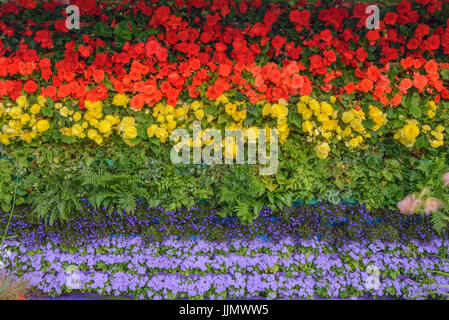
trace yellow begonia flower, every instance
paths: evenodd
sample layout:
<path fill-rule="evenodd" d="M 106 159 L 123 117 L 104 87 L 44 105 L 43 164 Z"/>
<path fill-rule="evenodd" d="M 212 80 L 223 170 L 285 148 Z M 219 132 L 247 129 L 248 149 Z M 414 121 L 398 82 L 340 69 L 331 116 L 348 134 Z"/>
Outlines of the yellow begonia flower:
<path fill-rule="evenodd" d="M 17 107 L 14 107 L 10 108 L 9 113 L 10 117 L 14 119 L 19 119 L 21 114 L 22 114 L 22 110 L 21 107 L 15 106 Z"/>
<path fill-rule="evenodd" d="M 165 142 L 165 141 L 168 137 L 168 133 L 166 129 L 162 128 L 157 128 L 155 134 L 158 139 L 162 141 L 160 142 Z"/>
<path fill-rule="evenodd" d="M 328 154 L 330 150 L 330 148 L 327 142 L 324 142 L 319 145 L 316 146 L 316 153 L 318 157 L 318 158 L 323 159 L 327 158 Z"/>
<path fill-rule="evenodd" d="M 29 134 L 31 133 L 25 132 L 21 135 L 21 139 L 27 142 L 27 143 L 31 143 L 32 139 L 31 135 Z"/>
<path fill-rule="evenodd" d="M 248 140 L 253 140 L 258 138 L 258 128 L 255 126 L 249 127 L 251 128 L 246 129 L 244 133 Z"/>
<path fill-rule="evenodd" d="M 229 100 L 224 94 L 220 96 L 216 101 L 216 103 L 224 103 L 222 104 L 228 103 Z"/>
<path fill-rule="evenodd" d="M 326 131 L 336 130 L 338 126 L 338 121 L 336 120 L 328 120 L 322 123 L 322 129 Z"/>
<path fill-rule="evenodd" d="M 274 117 L 278 119 L 283 119 L 287 117 L 288 113 L 288 108 L 287 106 L 283 104 L 277 103 L 272 106 L 271 113 L 272 117 Z"/>
<path fill-rule="evenodd" d="M 95 139 L 98 135 L 98 133 L 96 129 L 89 129 L 87 133 L 87 137 L 92 140 L 96 140 Z"/>
<path fill-rule="evenodd" d="M 237 122 L 246 118 L 246 111 L 244 110 L 240 111 L 233 112 L 235 113 L 232 116 L 233 120 Z"/>
<path fill-rule="evenodd" d="M 351 127 L 347 126 L 343 131 L 342 134 L 341 132 L 342 137 L 346 137 L 351 135 L 352 131 Z"/>
<path fill-rule="evenodd" d="M 4 134 L 1 134 L 0 132 L 0 143 L 4 144 L 5 145 L 9 145 L 10 143 L 8 135 Z"/>
<path fill-rule="evenodd" d="M 328 153 L 330 150 L 330 148 L 327 142 L 325 142 L 321 143 L 321 144 L 317 146 L 317 151 L 321 153 Z"/>
<path fill-rule="evenodd" d="M 307 111 L 307 105 L 305 103 L 301 102 L 297 103 L 297 105 L 298 113 L 302 114 L 306 109 Z"/>
<path fill-rule="evenodd" d="M 432 131 L 431 134 L 438 140 L 443 140 L 444 137 L 442 133 L 437 131 Z"/>
<path fill-rule="evenodd" d="M 40 108 L 39 104 L 33 104 L 31 108 L 30 107 L 30 111 L 32 114 L 36 114 L 39 113 L 40 109 L 41 111 L 41 106 Z"/>
<path fill-rule="evenodd" d="M 72 128 L 72 134 L 75 136 L 80 136 L 80 134 L 84 131 L 83 127 L 79 124 L 74 124 Z"/>
<path fill-rule="evenodd" d="M 127 127 L 134 126 L 135 122 L 135 119 L 132 117 L 126 117 L 122 118 L 122 119 L 120 123 L 120 126 L 123 128 Z"/>
<path fill-rule="evenodd" d="M 175 115 L 177 119 L 179 119 L 183 117 L 187 114 L 187 109 L 185 108 L 177 108 L 175 111 Z"/>
<path fill-rule="evenodd" d="M 27 99 L 26 97 L 22 95 L 23 96 L 19 96 L 16 100 L 17 105 L 18 103 L 18 106 L 23 107 L 27 104 Z"/>
<path fill-rule="evenodd" d="M 90 125 L 96 128 L 99 126 L 99 122 L 98 120 L 94 118 L 95 119 L 92 119 L 89 121 Z"/>
<path fill-rule="evenodd" d="M 82 116 L 80 112 L 79 113 L 78 111 L 73 114 L 73 119 L 74 121 L 78 121 L 80 120 Z"/>
<path fill-rule="evenodd" d="M 431 142 L 431 146 L 434 148 L 437 148 L 443 145 L 443 141 L 442 140 L 438 141 L 440 140 L 434 140 Z"/>
<path fill-rule="evenodd" d="M 99 123 L 98 127 L 98 131 L 103 134 L 107 134 L 111 133 L 112 129 L 112 123 L 110 121 L 106 120 L 101 120 Z"/>
<path fill-rule="evenodd" d="M 343 122 L 347 123 L 351 122 L 354 118 L 354 113 L 351 111 L 345 111 L 344 113 L 343 111 L 342 118 Z"/>
<path fill-rule="evenodd" d="M 25 113 L 20 116 L 20 120 L 21 124 L 25 124 L 30 121 L 31 118 L 29 114 Z"/>
<path fill-rule="evenodd" d="M 313 99 L 309 100 L 308 104 L 311 109 L 315 111 L 315 110 L 319 111 L 320 109 L 320 104 L 316 99 Z"/>
<path fill-rule="evenodd" d="M 264 105 L 262 109 L 262 116 L 264 116 L 264 117 L 269 115 L 270 113 L 271 115 L 271 104 L 268 103 Z"/>
<path fill-rule="evenodd" d="M 112 103 L 117 106 L 119 106 L 126 107 L 129 101 L 129 98 L 124 94 L 119 93 L 114 96 Z"/>
<path fill-rule="evenodd" d="M 311 119 L 312 115 L 313 117 L 313 111 L 309 109 L 305 110 L 304 111 L 302 114 L 304 120 L 308 120 Z"/>
<path fill-rule="evenodd" d="M 204 111 L 201 109 L 199 109 L 195 111 L 195 117 L 199 120 L 201 120 L 204 116 Z"/>
<path fill-rule="evenodd" d="M 159 114 L 156 119 L 159 123 L 163 123 L 165 120 L 165 116 L 161 114 Z"/>
<path fill-rule="evenodd" d="M 353 138 L 351 139 L 350 139 L 348 143 L 349 147 L 354 148 L 358 146 L 359 144 L 359 142 L 357 138 Z"/>
<path fill-rule="evenodd" d="M 40 94 L 37 98 L 37 100 L 38 104 L 42 106 L 46 104 L 47 100 L 46 98 L 41 95 Z"/>
<path fill-rule="evenodd" d="M 235 113 L 237 109 L 237 105 L 232 103 L 227 103 L 225 106 L 225 112 L 229 115 L 231 115 Z"/>
<path fill-rule="evenodd" d="M 207 115 L 207 116 L 206 118 L 207 122 L 211 123 L 209 122 L 213 122 L 211 121 L 215 118 L 214 117 L 213 115 Z"/>
<path fill-rule="evenodd" d="M 41 133 L 47 131 L 49 128 L 49 124 L 48 120 L 39 120 L 36 125 L 36 127 L 37 131 Z"/>
<path fill-rule="evenodd" d="M 313 130 L 314 127 L 312 122 L 308 120 L 307 120 L 302 123 L 302 127 L 303 131 L 307 133 Z"/>
<path fill-rule="evenodd" d="M 307 102 L 312 98 L 309 96 L 301 96 L 300 99 L 301 102 Z"/>
<path fill-rule="evenodd" d="M 420 133 L 419 128 L 416 124 L 412 123 L 410 123 L 403 127 L 402 132 L 405 138 L 411 140 L 417 137 L 419 134 Z"/>
<path fill-rule="evenodd" d="M 136 127 L 132 126 L 127 126 L 129 127 L 125 127 L 123 131 L 124 132 L 124 136 L 128 139 L 133 139 L 137 137 L 137 131 Z"/>
<path fill-rule="evenodd" d="M 153 137 L 155 135 L 156 131 L 158 128 L 159 127 L 155 124 L 152 124 L 149 128 L 148 126 L 147 133 L 148 137 Z"/>
<path fill-rule="evenodd" d="M 322 136 L 327 139 L 329 139 L 332 135 L 333 134 L 329 131 L 322 133 Z"/>
<path fill-rule="evenodd" d="M 94 141 L 98 144 L 101 144 L 103 141 L 103 137 L 99 135 L 97 135 L 94 140 L 96 140 Z"/>
<path fill-rule="evenodd" d="M 169 121 L 167 124 L 167 130 L 171 131 L 176 128 L 177 124 L 175 121 Z"/>
<path fill-rule="evenodd" d="M 64 117 L 68 117 L 71 113 L 71 110 L 66 107 L 64 107 L 59 110 L 60 115 Z M 72 112 L 73 114 L 73 111 Z"/>
<path fill-rule="evenodd" d="M 332 106 L 328 103 L 326 102 L 322 102 L 321 105 L 321 111 L 320 109 L 321 114 L 323 114 L 327 116 L 331 116 L 333 114 L 334 110 Z"/>
<path fill-rule="evenodd" d="M 323 114 L 319 114 L 317 117 L 317 120 L 322 123 L 329 121 L 329 117 L 327 115 Z"/>
<path fill-rule="evenodd" d="M 197 101 L 193 101 L 195 102 L 192 102 L 191 107 L 194 111 L 199 110 L 197 109 L 202 108 L 203 105 L 202 102 Z"/>
<path fill-rule="evenodd" d="M 93 101 L 86 100 L 84 103 L 85 106 L 89 111 L 102 112 L 103 101 L 97 101 L 91 102 Z M 56 103 L 55 106 L 56 108 Z"/>

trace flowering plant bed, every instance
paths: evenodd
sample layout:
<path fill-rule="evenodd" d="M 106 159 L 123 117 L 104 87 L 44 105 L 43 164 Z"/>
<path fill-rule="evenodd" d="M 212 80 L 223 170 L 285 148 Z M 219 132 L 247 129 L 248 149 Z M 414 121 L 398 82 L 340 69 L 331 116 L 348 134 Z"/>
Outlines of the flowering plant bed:
<path fill-rule="evenodd" d="M 224 223 L 228 226 L 224 231 L 227 238 L 211 241 L 216 235 L 210 233 L 204 221 L 217 219 L 213 212 L 203 213 L 197 209 L 192 209 L 182 217 L 183 212 L 161 212 L 159 218 L 150 209 L 148 217 L 141 212 L 138 216 L 111 214 L 107 219 L 85 218 L 59 226 L 47 227 L 24 222 L 16 217 L 12 220 L 10 232 L 20 235 L 16 240 L 6 242 L 10 254 L 5 266 L 18 276 L 29 281 L 33 288 L 45 296 L 61 296 L 70 293 L 90 300 L 89 293 L 120 296 L 124 298 L 182 299 L 301 298 L 315 299 L 326 298 L 356 299 L 391 298 L 421 299 L 426 298 L 443 298 L 449 278 L 435 272 L 448 272 L 448 234 L 437 236 L 429 221 L 394 219 L 375 224 L 374 228 L 385 227 L 378 233 L 367 227 L 377 215 L 359 206 L 301 206 L 289 213 L 290 224 L 269 218 L 270 211 L 266 209 L 255 222 L 253 231 L 237 221 Z M 354 228 L 355 233 L 345 233 L 341 227 L 327 222 L 344 211 L 348 216 L 348 229 Z M 160 234 L 154 233 L 143 237 L 136 235 L 141 225 L 145 231 L 150 228 L 154 219 L 162 219 L 157 224 Z M 300 232 L 291 233 L 293 226 L 306 226 L 310 229 L 313 222 L 317 224 L 307 240 Z M 165 229 L 178 229 L 178 232 L 164 233 Z M 364 217 L 363 221 L 353 222 L 354 217 Z M 221 224 L 217 220 L 210 228 L 216 228 Z M 401 232 L 401 237 L 396 236 L 395 227 Z M 310 213 L 321 218 L 311 220 Z M 191 215 L 190 223 L 183 223 Z"/>
<path fill-rule="evenodd" d="M 449 0 L 412 0 L 389 5 L 334 1 L 226 0 L 52 1 L 16 0 L 0 4 L 0 265 L 10 281 L 28 281 L 39 295 L 89 294 L 157 299 L 326 298 L 381 298 L 416 299 L 445 297 L 448 282 L 449 160 L 446 137 L 449 132 Z"/>
<path fill-rule="evenodd" d="M 235 238 L 246 240 L 280 241 L 285 238 L 291 238 L 298 241 L 308 239 L 325 240 L 332 243 L 342 243 L 349 240 L 384 241 L 388 242 L 395 241 L 406 243 L 413 241 L 429 241 L 437 238 L 448 239 L 447 230 L 439 234 L 434 230 L 430 216 L 404 216 L 398 213 L 383 210 L 369 211 L 362 205 L 328 205 L 324 204 L 312 205 L 303 205 L 283 211 L 273 211 L 265 207 L 251 225 L 245 225 L 237 218 L 221 218 L 216 210 L 196 208 L 170 211 L 159 208 L 153 209 L 146 207 L 140 202 L 135 212 L 130 213 L 114 211 L 110 212 L 106 209 L 97 210 L 85 202 L 82 212 L 77 213 L 78 218 L 64 223 L 57 222 L 52 226 L 30 220 L 26 214 L 26 210 L 20 211 L 13 217 L 7 235 L 12 236 L 19 236 L 20 241 L 38 245 L 50 241 L 62 242 L 68 245 L 87 243 L 96 239 L 106 238 L 110 239 L 119 238 L 123 236 L 140 237 L 148 242 L 162 240 L 169 235 L 179 239 L 228 241 Z M 9 218 L 7 214 L 0 212 L 0 225 L 5 226 Z"/>
<path fill-rule="evenodd" d="M 350 242 L 338 248 L 333 247 L 326 243 L 309 240 L 297 242 L 286 239 L 276 243 L 254 240 L 250 241 L 232 240 L 226 243 L 169 239 L 162 242 L 143 246 L 140 239 L 93 240 L 89 245 L 68 250 L 53 242 L 41 247 L 34 247 L 12 241 L 8 246 L 12 252 L 11 258 L 15 271 L 44 294 L 58 295 L 69 292 L 93 292 L 105 295 L 131 295 L 137 298 L 167 299 L 182 298 L 196 299 L 210 298 L 214 299 L 263 297 L 272 298 L 311 298 L 315 296 L 333 298 L 360 297 L 368 294 L 373 297 L 383 296 L 413 299 L 441 296 L 448 289 L 441 286 L 449 284 L 448 277 L 432 274 L 434 270 L 449 272 L 449 264 L 439 257 L 447 255 L 448 242 L 435 239 L 428 243 L 415 242 L 408 245 L 377 242 Z M 75 289 L 67 284 L 68 274 L 75 275 L 80 285 Z M 66 272 L 71 266 L 71 273 Z"/>

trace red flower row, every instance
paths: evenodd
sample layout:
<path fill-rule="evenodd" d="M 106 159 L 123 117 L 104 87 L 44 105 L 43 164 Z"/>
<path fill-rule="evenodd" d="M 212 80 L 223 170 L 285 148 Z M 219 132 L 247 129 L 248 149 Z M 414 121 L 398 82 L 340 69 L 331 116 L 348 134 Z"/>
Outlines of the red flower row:
<path fill-rule="evenodd" d="M 301 0 L 292 9 L 273 4 L 266 6 L 258 0 L 243 1 L 239 4 L 232 0 L 224 0 L 208 2 L 201 0 L 184 1 L 178 0 L 173 8 L 157 5 L 148 6 L 144 1 L 133 2 L 125 1 L 114 9 L 115 13 L 111 18 L 103 13 L 104 4 L 93 1 L 83 2 L 83 16 L 98 16 L 109 27 L 117 26 L 118 13 L 131 12 L 127 27 L 131 33 L 133 18 L 142 14 L 148 17 L 147 28 L 157 28 L 160 32 L 143 42 L 126 42 L 118 51 L 105 39 L 84 34 L 81 41 L 70 40 L 64 44 L 64 58 L 53 59 L 56 38 L 71 32 L 65 27 L 65 18 L 43 26 L 27 19 L 24 30 L 20 30 L 20 25 L 8 26 L 5 20 L 12 16 L 19 17 L 21 10 L 11 4 L 4 4 L 0 10 L 0 32 L 9 39 L 20 34 L 20 45 L 15 51 L 0 40 L 0 95 L 16 99 L 24 90 L 29 93 L 38 93 L 56 100 L 67 98 L 79 99 L 81 108 L 85 100 L 105 100 L 111 91 L 133 93 L 132 107 L 139 110 L 145 105 L 152 106 L 163 98 L 174 106 L 180 98 L 196 98 L 203 92 L 208 99 L 214 100 L 227 91 L 235 89 L 246 95 L 252 103 L 262 100 L 275 101 L 301 95 L 308 95 L 315 89 L 336 94 L 371 93 L 372 97 L 385 105 L 398 106 L 410 88 L 430 94 L 437 101 L 449 98 L 449 89 L 440 75 L 443 69 L 448 69 L 449 39 L 449 20 L 437 27 L 426 24 L 429 15 L 441 16 L 441 9 L 449 7 L 441 0 L 419 0 L 414 4 L 403 0 L 396 9 L 383 15 L 378 31 L 365 29 L 366 4 L 358 4 L 351 8 L 331 8 L 305 7 Z M 30 10 L 60 11 L 54 2 L 48 2 L 39 8 L 33 0 L 19 0 L 22 6 Z M 260 20 L 241 22 L 252 8 L 266 11 Z M 207 16 L 190 19 L 180 13 L 198 9 L 210 11 Z M 314 16 L 323 26 L 320 30 L 315 27 Z M 288 18 L 287 25 L 279 19 L 285 14 Z M 283 25 L 291 26 L 291 30 L 280 29 Z M 232 8 L 235 16 L 229 23 Z M 40 48 L 30 49 L 32 42 Z M 258 62 L 265 57 L 269 57 L 267 62 Z"/>

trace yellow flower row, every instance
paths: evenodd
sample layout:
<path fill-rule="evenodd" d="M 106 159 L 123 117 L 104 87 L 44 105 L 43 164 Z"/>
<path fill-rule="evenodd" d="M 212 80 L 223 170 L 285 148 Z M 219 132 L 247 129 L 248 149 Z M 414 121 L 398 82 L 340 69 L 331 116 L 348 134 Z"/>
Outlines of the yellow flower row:
<path fill-rule="evenodd" d="M 346 110 L 336 106 L 336 98 L 331 96 L 329 101 L 319 101 L 309 96 L 302 96 L 294 109 L 282 98 L 276 103 L 268 103 L 261 101 L 256 105 L 264 119 L 275 123 L 280 143 L 286 142 L 292 128 L 288 121 L 289 114 L 296 111 L 302 119 L 300 126 L 307 142 L 313 144 L 318 157 L 323 159 L 327 157 L 331 149 L 331 145 L 341 142 L 350 149 L 366 148 L 365 139 L 372 137 L 368 130 L 376 132 L 388 122 L 387 115 L 376 106 L 370 105 L 367 115 L 360 107 Z M 55 122 L 62 134 L 79 139 L 87 139 L 101 145 L 113 134 L 119 135 L 129 146 L 134 145 L 132 140 L 138 136 L 138 125 L 134 116 L 128 114 L 122 117 L 120 108 L 127 109 L 130 99 L 127 95 L 118 93 L 112 99 L 112 105 L 119 107 L 118 112 L 105 114 L 103 101 L 84 101 L 85 110 L 80 110 L 76 105 L 68 106 L 61 103 L 55 103 L 51 111 L 66 120 Z M 172 131 L 177 128 L 189 128 L 195 120 L 205 121 L 212 127 L 216 127 L 220 116 L 227 116 L 227 129 L 249 129 L 243 124 L 247 116 L 247 102 L 231 100 L 227 95 L 223 95 L 211 103 L 215 111 L 221 110 L 212 114 L 206 114 L 206 104 L 200 101 L 194 101 L 190 103 L 181 103 L 175 107 L 164 103 L 158 103 L 153 108 L 138 112 L 149 115 L 146 133 L 149 138 L 156 138 L 163 143 L 167 142 Z M 17 138 L 29 143 L 51 128 L 50 117 L 43 116 L 49 107 L 45 98 L 39 95 L 36 99 L 21 96 L 14 102 L 0 103 L 0 143 L 7 145 Z M 419 128 L 419 123 L 414 119 L 406 121 L 405 125 L 395 133 L 394 137 L 407 147 L 412 147 L 421 132 L 426 135 L 432 147 L 437 148 L 443 145 L 445 126 L 439 125 L 433 130 L 427 123 Z M 428 103 L 428 113 L 437 109 L 433 101 Z M 368 128 L 363 125 L 368 118 L 375 123 Z M 269 126 L 265 123 L 264 128 L 269 133 Z M 257 126 L 252 126 L 251 130 L 258 130 Z"/>

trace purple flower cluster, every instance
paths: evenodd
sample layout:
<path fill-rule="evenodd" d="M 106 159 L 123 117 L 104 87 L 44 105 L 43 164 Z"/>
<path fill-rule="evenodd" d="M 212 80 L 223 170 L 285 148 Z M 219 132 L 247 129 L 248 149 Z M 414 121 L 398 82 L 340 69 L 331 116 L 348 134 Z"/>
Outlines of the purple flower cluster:
<path fill-rule="evenodd" d="M 62 243 L 50 241 L 44 245 L 20 242 L 16 240 L 7 243 L 10 254 L 5 266 L 14 274 L 28 280 L 38 290 L 47 295 L 58 295 L 71 292 L 87 292 L 110 295 L 131 295 L 136 298 L 166 299 L 183 298 L 208 298 L 212 299 L 261 297 L 287 299 L 322 297 L 345 298 L 366 296 L 417 299 L 432 297 L 431 291 L 440 296 L 449 290 L 442 285 L 449 285 L 449 277 L 441 276 L 433 271 L 449 272 L 449 262 L 441 258 L 448 254 L 449 240 L 435 239 L 429 242 L 412 241 L 408 243 L 372 241 L 350 241 L 338 246 L 324 241 L 286 238 L 276 242 L 272 241 L 233 239 L 228 241 L 212 242 L 204 240 L 179 240 L 172 237 L 159 242 L 146 242 L 140 237 L 125 237 L 112 239 L 94 240 L 87 244 L 69 248 Z"/>

